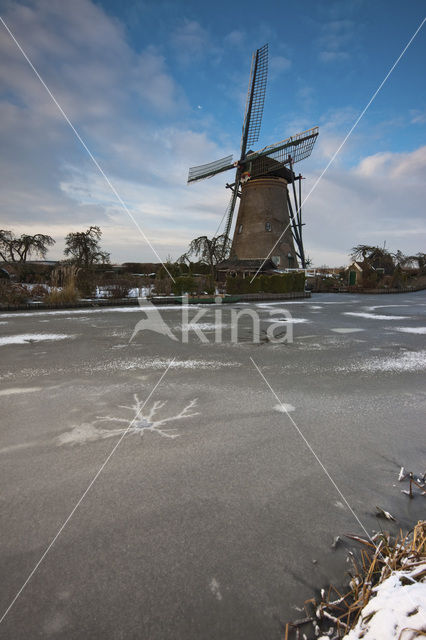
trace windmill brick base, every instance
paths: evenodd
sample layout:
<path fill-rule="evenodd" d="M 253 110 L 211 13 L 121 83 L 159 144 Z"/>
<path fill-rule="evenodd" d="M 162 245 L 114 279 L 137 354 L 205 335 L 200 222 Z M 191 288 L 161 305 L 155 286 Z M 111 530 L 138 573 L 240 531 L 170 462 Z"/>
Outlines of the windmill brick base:
<path fill-rule="evenodd" d="M 263 177 L 247 181 L 242 187 L 241 199 L 232 243 L 231 260 L 242 260 L 263 259 L 270 255 L 272 261 L 277 268 L 297 268 L 298 264 L 293 239 L 287 200 L 287 181 L 280 177 Z"/>

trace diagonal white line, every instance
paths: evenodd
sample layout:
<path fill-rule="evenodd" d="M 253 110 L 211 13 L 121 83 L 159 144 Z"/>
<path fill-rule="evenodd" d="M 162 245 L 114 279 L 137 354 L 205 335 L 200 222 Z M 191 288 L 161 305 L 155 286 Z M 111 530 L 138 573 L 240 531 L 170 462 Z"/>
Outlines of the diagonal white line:
<path fill-rule="evenodd" d="M 350 505 L 348 501 L 314 450 L 280 399 L 252 357 L 249 357 L 252 363 L 279 404 L 290 420 L 293 426 L 304 442 L 338 493 L 357 522 L 361 527 L 371 542 L 376 546 L 366 528 L 361 521 Z"/>
<path fill-rule="evenodd" d="M 45 558 L 73 516 L 113 455 L 128 432 L 131 428 L 143 409 L 154 393 L 164 378 L 176 358 L 173 358 L 151 391 L 148 396 L 115 445 L 91 481 L 88 486 L 75 505 L 42 555 L 9 605 L 3 614 L 0 619 L 0 625 L 6 617 L 17 600 L 20 596 L 31 579 L 34 575 Z"/>
<path fill-rule="evenodd" d="M 426 21 L 426 16 L 420 24 L 402 51 L 389 70 L 385 77 L 371 97 L 340 145 L 337 149 L 320 175 L 302 202 L 296 212 L 296 215 L 311 195 L 347 141 L 350 136 L 361 120 L 370 106 L 406 52 L 423 26 Z M 276 242 L 249 283 L 251 283 L 255 279 L 261 269 L 272 253 L 275 248 L 279 243 L 290 225 L 289 223 Z"/>
<path fill-rule="evenodd" d="M 175 280 L 169 271 L 156 250 L 123 200 L 114 186 L 97 161 L 88 147 L 47 85 L 10 29 L 2 17 L 0 15 L 0 21 L 3 25 L 38 79 L 43 86 L 73 132 L 106 182 L 110 189 L 117 199 L 122 208 L 127 214 L 153 252 L 159 260 L 169 276 L 174 282 Z"/>

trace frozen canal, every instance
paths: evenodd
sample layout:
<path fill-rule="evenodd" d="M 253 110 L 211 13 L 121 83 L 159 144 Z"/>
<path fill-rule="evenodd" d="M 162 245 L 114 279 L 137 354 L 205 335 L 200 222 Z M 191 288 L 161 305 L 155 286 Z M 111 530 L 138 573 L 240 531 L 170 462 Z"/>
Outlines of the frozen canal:
<path fill-rule="evenodd" d="M 145 315 L 136 308 L 0 314 L 1 412 L 0 449 L 1 514 L 0 563 L 0 616 L 14 603 L 0 626 L 0 638 L 131 638 L 147 640 L 280 640 L 286 621 L 302 616 L 295 607 L 331 581 L 338 583 L 345 569 L 345 549 L 330 547 L 336 534 L 365 534 L 354 513 L 369 532 L 386 525 L 374 515 L 377 504 L 397 516 L 396 528 L 424 517 L 425 499 L 408 500 L 397 480 L 400 465 L 421 474 L 425 471 L 426 347 L 426 293 L 372 296 L 322 295 L 284 305 L 295 319 L 293 344 L 273 344 L 263 336 L 284 304 L 245 304 L 233 309 L 253 309 L 260 315 L 261 344 L 252 344 L 249 316 L 241 321 L 240 342 L 230 343 L 230 306 L 224 307 L 221 322 L 224 342 L 215 343 L 215 308 L 209 307 L 200 324 L 209 342 L 202 343 L 190 332 L 188 344 L 181 344 L 181 310 L 171 307 L 160 312 L 177 341 L 159 333 L 140 331 L 129 345 L 135 325 Z M 76 510 L 72 511 L 118 442 L 118 446 Z M 253 359 L 290 415 L 284 411 L 249 357 Z M 301 433 L 338 487 L 339 493 L 302 437 Z M 44 554 L 44 558 L 16 600 L 16 596 Z"/>

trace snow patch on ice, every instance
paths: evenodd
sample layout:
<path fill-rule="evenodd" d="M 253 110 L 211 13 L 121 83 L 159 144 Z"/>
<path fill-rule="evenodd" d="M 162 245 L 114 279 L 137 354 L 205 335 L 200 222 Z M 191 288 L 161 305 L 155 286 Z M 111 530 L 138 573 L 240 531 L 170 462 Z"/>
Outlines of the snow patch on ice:
<path fill-rule="evenodd" d="M 334 506 L 335 506 L 341 509 L 345 509 L 345 505 L 340 501 L 338 500 L 334 502 Z"/>
<path fill-rule="evenodd" d="M 345 334 L 359 332 L 364 331 L 364 329 L 360 328 L 334 328 L 330 330 L 334 331 L 333 332 L 341 334 Z"/>
<path fill-rule="evenodd" d="M 223 323 L 221 324 L 210 323 L 204 322 L 206 323 L 192 323 L 179 325 L 173 328 L 176 330 L 181 331 L 196 331 L 198 327 L 198 329 L 202 331 L 214 331 L 218 328 L 226 328 L 231 326 Z"/>
<path fill-rule="evenodd" d="M 292 404 L 286 403 L 279 403 L 281 404 L 277 404 L 273 407 L 275 411 L 282 413 L 287 413 L 291 412 L 295 410 L 295 408 Z"/>
<path fill-rule="evenodd" d="M 210 582 L 210 589 L 212 593 L 218 601 L 222 601 L 222 595 L 220 591 L 220 585 L 214 576 Z"/>
<path fill-rule="evenodd" d="M 356 363 L 348 367 L 343 367 L 336 369 L 339 371 L 355 371 L 378 372 L 411 372 L 420 371 L 426 369 L 426 350 L 420 351 L 405 351 L 397 355 L 381 359 L 379 358 L 367 360 L 363 362 Z"/>
<path fill-rule="evenodd" d="M 283 318 L 270 317 L 262 320 L 263 322 L 267 322 L 291 324 L 307 323 L 311 322 L 307 319 L 301 318 L 287 318 L 283 317 Z"/>
<path fill-rule="evenodd" d="M 62 340 L 70 338 L 74 338 L 75 336 L 67 334 L 37 334 L 21 334 L 10 336 L 5 336 L 0 338 L 0 346 L 3 346 L 13 344 L 28 344 L 33 342 L 46 341 L 53 341 Z"/>
<path fill-rule="evenodd" d="M 42 387 L 29 387 L 27 388 L 14 388 L 4 389 L 0 390 L 0 396 L 16 395 L 17 394 L 28 393 L 37 392 L 42 390 Z"/>
<path fill-rule="evenodd" d="M 426 327 L 395 327 L 395 330 L 400 332 L 414 334 L 426 334 Z"/>
<path fill-rule="evenodd" d="M 2 313 L 0 317 L 5 318 L 34 317 L 51 316 L 69 316 L 106 313 L 129 313 L 150 311 L 153 309 L 164 311 L 186 308 L 195 309 L 200 308 L 200 305 L 193 304 L 189 305 L 172 304 L 160 306 L 152 305 L 148 303 L 142 307 L 138 305 L 134 305 L 127 307 L 104 307 L 84 309 L 66 310 L 56 310 L 28 312 Z"/>
<path fill-rule="evenodd" d="M 169 360 L 162 358 L 141 358 L 130 360 L 116 360 L 102 364 L 89 367 L 91 371 L 109 371 L 124 370 L 147 369 L 166 369 L 170 364 L 170 369 L 216 369 L 242 366 L 240 362 L 227 362 L 212 360 L 174 360 L 171 365 Z"/>
<path fill-rule="evenodd" d="M 368 319 L 383 320 L 399 320 L 408 319 L 408 316 L 387 315 L 383 315 L 363 312 L 344 312 L 343 311 L 344 315 L 359 317 Z"/>

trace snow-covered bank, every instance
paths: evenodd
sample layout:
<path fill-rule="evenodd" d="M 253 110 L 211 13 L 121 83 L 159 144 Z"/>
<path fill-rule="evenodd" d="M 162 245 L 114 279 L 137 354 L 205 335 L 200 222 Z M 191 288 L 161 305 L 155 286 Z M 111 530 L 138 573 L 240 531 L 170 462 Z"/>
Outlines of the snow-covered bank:
<path fill-rule="evenodd" d="M 345 536 L 361 544 L 363 548 L 358 558 L 350 550 L 348 560 L 351 564 L 348 588 L 338 589 L 331 586 L 321 591 L 321 600 L 319 604 L 314 598 L 305 602 L 306 617 L 287 625 L 285 639 L 326 640 L 411 640 L 426 635 L 426 521 L 420 521 L 409 534 L 403 536 L 402 531 L 396 539 L 385 533 L 380 533 L 368 539 L 357 536 Z M 423 488 L 422 482 L 418 487 Z"/>
<path fill-rule="evenodd" d="M 402 570 L 394 572 L 373 590 L 372 596 L 362 612 L 356 627 L 344 636 L 345 640 L 410 640 L 420 636 L 418 632 L 426 633 L 426 560 L 406 571 Z M 322 636 L 328 640 L 330 636 Z"/>

